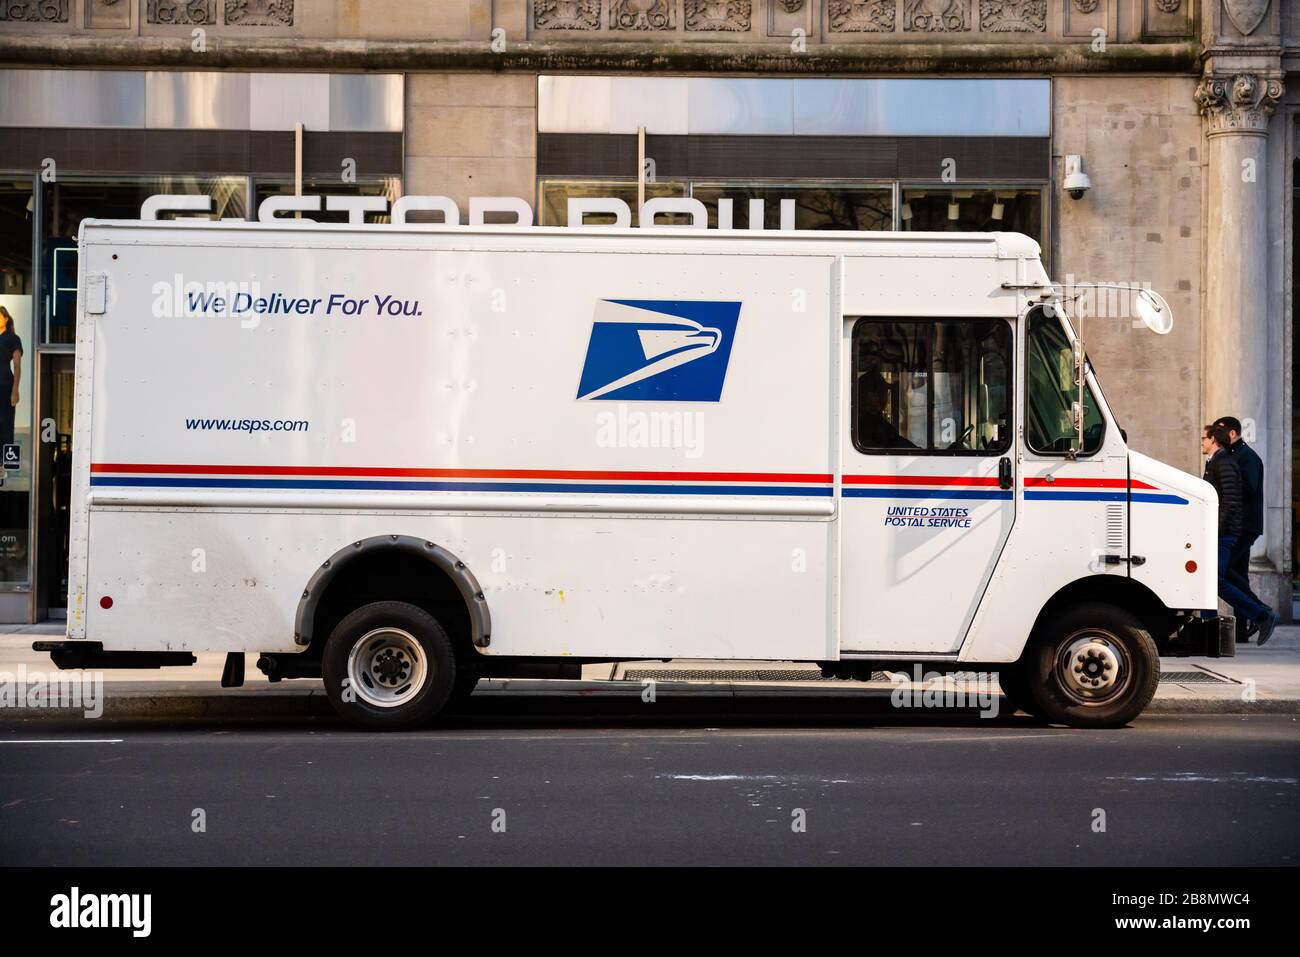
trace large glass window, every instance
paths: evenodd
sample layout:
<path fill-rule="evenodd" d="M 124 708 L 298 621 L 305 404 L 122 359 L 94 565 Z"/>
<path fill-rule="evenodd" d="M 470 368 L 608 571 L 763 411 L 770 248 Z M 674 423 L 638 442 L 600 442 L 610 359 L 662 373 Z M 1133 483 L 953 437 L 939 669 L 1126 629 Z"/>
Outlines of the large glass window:
<path fill-rule="evenodd" d="M 732 227 L 738 229 L 749 229 L 750 200 L 764 201 L 764 229 L 780 229 L 782 199 L 794 200 L 796 230 L 978 232 L 1005 231 L 1022 233 L 1046 245 L 1043 230 L 1043 191 L 1041 187 L 996 187 L 910 186 L 897 189 L 894 184 L 846 181 L 787 184 L 759 180 L 744 182 L 661 180 L 646 183 L 646 197 L 689 197 L 702 201 L 708 212 L 710 229 L 718 227 L 718 202 L 724 198 L 732 200 Z M 538 218 L 540 225 L 568 225 L 567 204 L 569 197 L 614 197 L 626 201 L 632 211 L 632 224 L 637 223 L 637 187 L 635 179 L 549 178 L 540 181 Z M 593 214 L 585 219 L 588 225 L 610 225 L 613 216 Z M 659 223 L 687 225 L 684 217 L 661 217 Z"/>
<path fill-rule="evenodd" d="M 853 328 L 852 416 L 854 445 L 865 453 L 985 455 L 1000 454 L 1010 448 L 1010 378 L 1012 337 L 1010 324 L 1000 320 L 891 320 L 863 318 Z"/>
<path fill-rule="evenodd" d="M 32 180 L 0 181 L 0 398 L 0 448 L 6 461 L 0 475 L 0 586 L 23 586 L 29 583 L 30 507 L 32 464 L 32 382 L 35 352 L 33 340 L 33 231 L 34 197 Z"/>
<path fill-rule="evenodd" d="M 1042 454 L 1064 454 L 1074 447 L 1077 438 L 1072 416 L 1073 403 L 1078 400 L 1078 388 L 1075 382 L 1072 345 L 1059 319 L 1040 308 L 1029 316 L 1027 359 L 1027 406 L 1026 439 L 1030 450 Z M 1084 405 L 1084 445 L 1081 454 L 1092 454 L 1101 447 L 1106 425 L 1091 389 L 1086 387 Z"/>
<path fill-rule="evenodd" d="M 243 177 L 203 177 L 181 176 L 142 177 L 128 180 L 61 177 L 43 187 L 42 287 L 39 306 L 42 337 L 46 344 L 70 344 L 75 342 L 77 263 L 77 234 L 82 219 L 139 219 L 141 205 L 148 197 L 158 194 L 208 194 L 212 199 L 213 218 L 246 217 L 247 180 Z M 165 215 L 194 216 L 192 212 Z"/>
<path fill-rule="evenodd" d="M 400 195 L 400 180 L 394 177 L 382 177 L 353 183 L 344 183 L 337 179 L 322 180 L 312 179 L 304 180 L 302 190 L 303 195 L 336 196 L 382 196 L 388 200 L 388 208 Z M 296 192 L 293 180 L 271 180 L 257 179 L 254 188 L 254 208 L 251 218 L 257 218 L 261 203 L 271 195 L 292 195 Z M 316 222 L 345 223 L 349 221 L 348 213 L 343 211 L 325 211 L 323 199 L 321 211 L 302 214 Z M 368 223 L 389 223 L 390 214 L 386 211 L 382 213 L 367 213 L 364 220 Z M 285 218 L 292 218 L 292 214 L 280 214 Z"/>
<path fill-rule="evenodd" d="M 906 231 L 1019 232 L 1041 242 L 1042 191 L 1036 188 L 978 189 L 943 187 L 903 188 L 900 212 L 900 228 Z"/>
<path fill-rule="evenodd" d="M 709 226 L 715 229 L 718 224 L 717 211 L 719 198 L 732 199 L 733 227 L 749 228 L 749 201 L 764 200 L 764 228 L 780 229 L 780 207 L 782 199 L 793 199 L 795 203 L 795 228 L 799 230 L 891 230 L 893 221 L 893 189 L 889 186 L 878 187 L 832 186 L 821 187 L 708 184 L 693 184 L 691 195 L 705 204 L 709 211 Z"/>
<path fill-rule="evenodd" d="M 568 226 L 568 198 L 617 198 L 627 203 L 632 215 L 632 225 L 638 225 L 638 189 L 636 180 L 576 180 L 559 179 L 542 181 L 540 189 L 541 199 L 538 224 L 546 226 Z M 647 200 L 657 198 L 683 198 L 689 195 L 688 183 L 668 180 L 657 180 L 645 184 L 645 196 Z M 588 214 L 585 218 L 585 225 L 612 225 L 614 221 L 612 214 Z M 657 218 L 658 225 L 689 225 L 689 217 L 664 215 Z"/>

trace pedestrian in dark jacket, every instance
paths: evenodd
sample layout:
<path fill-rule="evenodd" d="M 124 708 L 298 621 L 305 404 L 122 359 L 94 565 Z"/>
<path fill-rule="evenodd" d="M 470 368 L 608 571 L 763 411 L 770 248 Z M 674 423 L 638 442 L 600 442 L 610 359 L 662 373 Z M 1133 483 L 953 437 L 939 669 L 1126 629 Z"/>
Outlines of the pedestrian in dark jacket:
<path fill-rule="evenodd" d="M 1244 528 L 1244 515 L 1241 472 L 1227 449 L 1230 442 L 1228 428 L 1221 426 L 1210 425 L 1205 427 L 1202 440 L 1202 450 L 1207 456 L 1204 478 L 1215 488 L 1219 501 L 1218 524 L 1218 595 L 1231 606 L 1238 617 L 1256 622 L 1259 630 L 1259 644 L 1266 643 L 1280 619 L 1269 607 L 1233 583 L 1227 574 L 1229 561 Z"/>
<path fill-rule="evenodd" d="M 1237 418 L 1229 416 L 1216 419 L 1214 426 L 1227 428 L 1230 440 L 1226 450 L 1238 468 L 1241 478 L 1243 506 L 1242 530 L 1230 559 L 1227 572 L 1230 582 L 1257 601 L 1261 601 L 1249 584 L 1249 560 L 1254 543 L 1263 534 L 1263 464 L 1258 454 L 1241 438 L 1242 424 Z M 1244 639 L 1254 632 L 1254 622 L 1239 622 L 1238 635 Z"/>

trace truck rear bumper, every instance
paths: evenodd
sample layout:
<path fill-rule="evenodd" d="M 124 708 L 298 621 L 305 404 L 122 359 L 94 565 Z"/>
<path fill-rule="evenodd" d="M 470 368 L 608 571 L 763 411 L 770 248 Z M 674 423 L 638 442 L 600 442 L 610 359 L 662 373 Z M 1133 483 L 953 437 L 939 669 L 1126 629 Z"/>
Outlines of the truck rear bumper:
<path fill-rule="evenodd" d="M 1221 657 L 1235 657 L 1236 633 L 1236 619 L 1232 616 L 1202 617 L 1203 613 L 1194 613 L 1180 619 L 1180 626 L 1162 645 L 1159 650 L 1162 656 L 1178 657 L 1201 656 L 1216 658 Z"/>
<path fill-rule="evenodd" d="M 32 646 L 34 651 L 49 653 L 53 662 L 60 670 L 81 669 L 107 670 L 114 669 L 153 669 L 172 666 L 189 666 L 195 664 L 196 657 L 188 652 L 122 651 L 104 651 L 101 642 L 74 641 L 35 641 Z"/>

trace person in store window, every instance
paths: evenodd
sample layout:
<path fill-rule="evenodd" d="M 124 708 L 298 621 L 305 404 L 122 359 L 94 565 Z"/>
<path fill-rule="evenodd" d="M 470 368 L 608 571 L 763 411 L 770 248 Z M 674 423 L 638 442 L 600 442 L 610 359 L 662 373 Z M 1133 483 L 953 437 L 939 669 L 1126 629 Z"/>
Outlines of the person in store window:
<path fill-rule="evenodd" d="M 23 344 L 16 332 L 14 318 L 4 306 L 0 306 L 0 358 L 0 401 L 0 445 L 13 443 L 15 432 L 15 412 L 20 396 L 21 369 L 23 353 Z"/>

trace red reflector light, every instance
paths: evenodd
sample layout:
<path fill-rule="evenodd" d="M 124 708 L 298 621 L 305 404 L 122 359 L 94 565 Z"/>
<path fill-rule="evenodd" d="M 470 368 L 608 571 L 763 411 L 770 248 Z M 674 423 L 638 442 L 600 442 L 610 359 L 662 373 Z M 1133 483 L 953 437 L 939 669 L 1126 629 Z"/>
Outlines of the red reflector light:
<path fill-rule="evenodd" d="M 1188 573 L 1192 573 L 1196 572 L 1198 566 L 1196 562 L 1192 560 L 1188 560 L 1185 565 L 1186 570 Z"/>
<path fill-rule="evenodd" d="M 101 608 L 106 609 L 110 609 L 113 605 L 113 599 L 109 596 L 102 596 L 99 603 Z"/>

